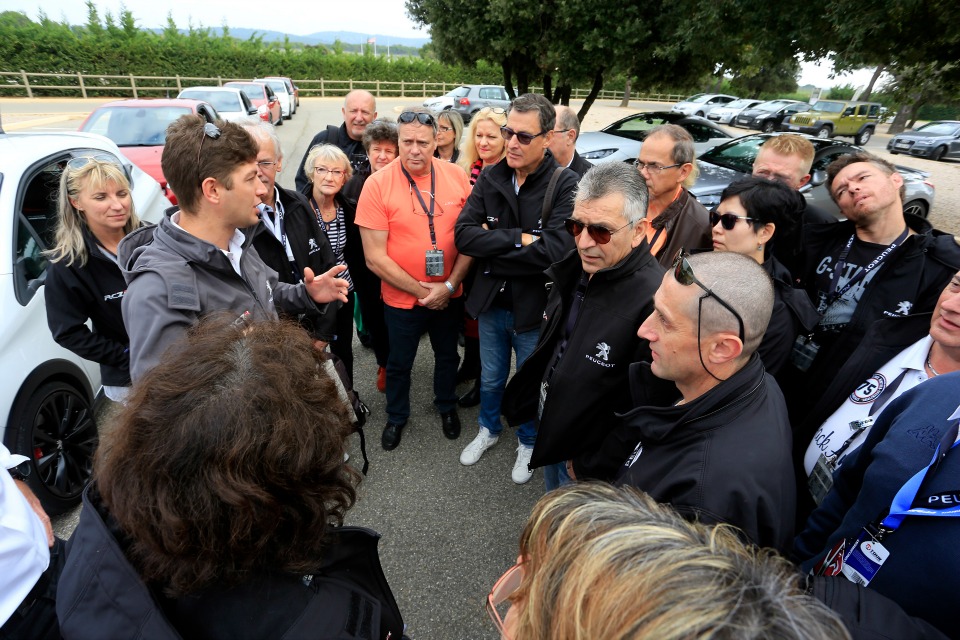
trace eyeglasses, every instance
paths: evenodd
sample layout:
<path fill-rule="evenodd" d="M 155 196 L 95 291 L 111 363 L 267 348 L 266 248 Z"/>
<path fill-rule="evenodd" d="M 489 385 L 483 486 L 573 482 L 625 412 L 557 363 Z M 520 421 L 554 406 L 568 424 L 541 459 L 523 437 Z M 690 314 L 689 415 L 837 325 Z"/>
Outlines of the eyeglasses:
<path fill-rule="evenodd" d="M 568 132 L 573 129 L 567 128 L 565 129 L 554 129 L 553 131 L 557 134 L 562 134 Z"/>
<path fill-rule="evenodd" d="M 198 150 L 197 163 L 198 182 L 202 185 L 203 181 L 200 174 L 200 159 L 204 141 L 208 137 L 215 140 L 219 138 L 222 132 L 215 124 L 208 122 L 204 124 L 201 140 Z"/>
<path fill-rule="evenodd" d="M 745 216 L 740 216 L 730 213 L 725 213 L 721 214 L 715 210 L 710 212 L 710 225 L 713 227 L 720 223 L 725 230 L 733 230 L 738 220 L 755 221 L 753 218 Z"/>
<path fill-rule="evenodd" d="M 439 124 L 438 129 L 441 132 L 451 132 L 455 130 L 452 127 L 440 125 Z"/>
<path fill-rule="evenodd" d="M 341 178 L 345 173 L 343 170 L 335 169 L 328 169 L 324 167 L 315 167 L 314 170 L 316 174 L 321 180 L 325 178 L 328 174 L 335 179 Z"/>
<path fill-rule="evenodd" d="M 106 163 L 116 166 L 120 166 L 117 159 L 115 157 L 105 154 L 97 154 L 90 156 L 81 156 L 72 158 L 66 163 L 66 167 L 72 170 L 78 170 L 93 162 Z"/>
<path fill-rule="evenodd" d="M 257 164 L 259 168 L 266 169 L 270 169 L 274 168 L 279 163 L 276 161 L 258 161 Z"/>
<path fill-rule="evenodd" d="M 429 204 L 432 199 L 434 203 L 433 217 L 442 216 L 445 212 L 440 202 L 436 200 L 435 195 L 427 190 L 419 190 L 424 203 Z M 411 201 L 411 206 L 414 214 L 419 215 L 428 216 L 429 212 L 424 210 L 413 192 L 413 187 L 409 188 Z"/>
<path fill-rule="evenodd" d="M 661 172 L 670 169 L 682 166 L 685 163 L 678 163 L 673 165 L 663 166 L 659 165 L 656 163 L 644 163 L 637 159 L 632 164 L 640 171 L 646 170 L 648 173 L 652 174 L 655 172 Z"/>
<path fill-rule="evenodd" d="M 422 112 L 404 111 L 398 117 L 398 122 L 404 124 L 411 123 L 415 120 L 424 125 L 435 126 L 435 119 L 431 114 Z"/>
<path fill-rule="evenodd" d="M 744 326 L 742 318 L 738 312 L 730 305 L 695 277 L 692 267 L 683 248 L 681 248 L 676 257 L 672 266 L 675 279 L 682 285 L 687 286 L 695 284 L 701 288 L 707 295 L 700 297 L 701 303 L 704 298 L 712 297 L 722 306 L 735 316 L 738 323 L 739 331 L 739 338 L 742 343 L 745 339 Z M 698 338 L 699 336 L 699 317 L 698 319 Z"/>
<path fill-rule="evenodd" d="M 565 230 L 572 236 L 576 238 L 586 229 L 589 235 L 597 244 L 602 245 L 609 243 L 612 239 L 612 235 L 627 227 L 631 226 L 634 223 L 629 223 L 617 229 L 612 231 L 601 225 L 593 225 L 585 224 L 572 218 L 569 218 L 564 221 Z"/>
<path fill-rule="evenodd" d="M 502 136 L 508 143 L 515 135 L 521 145 L 528 145 L 537 137 L 545 135 L 548 131 L 542 131 L 537 134 L 532 134 L 521 132 L 517 132 L 510 128 L 502 125 L 500 128 Z"/>
<path fill-rule="evenodd" d="M 520 587 L 523 577 L 523 565 L 518 563 L 513 566 L 504 573 L 495 584 L 487 597 L 486 606 L 487 611 L 502 637 L 507 638 L 503 619 L 506 614 L 505 610 L 502 616 L 497 607 L 504 604 Z"/>
<path fill-rule="evenodd" d="M 497 107 L 485 107 L 479 111 L 480 114 L 492 113 L 498 115 L 505 115 L 507 111 L 503 108 Z"/>

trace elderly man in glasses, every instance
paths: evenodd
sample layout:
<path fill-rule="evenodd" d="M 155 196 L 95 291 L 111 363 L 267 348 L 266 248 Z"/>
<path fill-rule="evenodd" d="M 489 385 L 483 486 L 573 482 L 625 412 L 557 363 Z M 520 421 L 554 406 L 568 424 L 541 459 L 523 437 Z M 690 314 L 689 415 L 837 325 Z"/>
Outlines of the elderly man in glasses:
<path fill-rule="evenodd" d="M 642 324 L 637 334 L 649 342 L 652 360 L 632 365 L 630 385 L 634 407 L 623 416 L 623 424 L 608 440 L 610 456 L 618 452 L 623 462 L 616 484 L 638 487 L 661 503 L 668 503 L 689 518 L 708 523 L 724 522 L 740 528 L 748 541 L 787 552 L 792 537 L 795 511 L 795 483 L 791 455 L 791 433 L 783 397 L 774 379 L 766 373 L 756 352 L 771 315 L 774 295 L 772 281 L 760 265 L 744 256 L 728 252 L 710 252 L 688 257 L 680 253 L 654 296 L 654 311 Z"/>
<path fill-rule="evenodd" d="M 694 143 L 691 134 L 678 125 L 666 124 L 652 128 L 644 139 L 637 159 L 634 164 L 646 183 L 650 196 L 647 218 L 649 222 L 646 233 L 651 252 L 664 267 L 669 267 L 673 258 L 682 247 L 691 250 L 712 248 L 712 235 L 708 212 L 686 188 L 696 180 L 697 174 Z"/>
<path fill-rule="evenodd" d="M 456 376 L 459 359 L 457 348 L 459 325 L 462 316 L 461 285 L 471 263 L 470 258 L 459 253 L 454 243 L 454 226 L 469 193 L 467 174 L 459 166 L 433 158 L 437 142 L 438 124 L 430 111 L 412 107 L 398 116 L 399 162 L 393 162 L 370 176 L 366 181 L 358 204 L 356 222 L 360 229 L 367 265 L 382 281 L 382 294 L 390 347 L 386 370 L 387 420 L 381 442 L 384 449 L 393 451 L 398 445 L 410 414 L 411 373 L 421 336 L 428 331 L 434 353 L 434 403 L 440 414 L 443 433 L 449 439 L 459 438 L 460 423 L 456 408 Z"/>
<path fill-rule="evenodd" d="M 318 277 L 309 266 L 302 266 L 303 282 L 294 285 L 280 281 L 276 272 L 265 264 L 253 246 L 251 228 L 259 223 L 260 207 L 266 188 L 259 178 L 258 143 L 237 123 L 222 122 L 206 123 L 199 116 L 189 115 L 177 119 L 167 129 L 167 142 L 162 159 L 162 169 L 180 204 L 170 209 L 156 227 L 144 227 L 128 235 L 118 246 L 118 260 L 128 286 L 122 304 L 124 323 L 130 338 L 130 371 L 134 383 L 159 361 L 165 351 L 184 337 L 185 332 L 207 314 L 219 312 L 233 314 L 239 324 L 278 317 L 277 308 L 292 314 L 326 314 L 330 302 L 347 300 L 348 282 L 336 277 L 344 268 L 336 265 Z"/>
<path fill-rule="evenodd" d="M 545 269 L 562 258 L 574 247 L 571 238 L 563 229 L 564 221 L 571 215 L 574 189 L 579 176 L 559 165 L 548 149 L 553 138 L 556 116 L 553 104 L 542 95 L 524 94 L 513 100 L 501 131 L 506 143 L 506 160 L 486 169 L 481 174 L 456 225 L 456 243 L 460 251 L 480 260 L 467 303 L 467 312 L 479 320 L 481 366 L 479 434 L 461 453 L 460 462 L 465 465 L 476 464 L 486 449 L 496 444 L 502 429 L 501 402 L 510 369 L 511 351 L 515 352 L 518 369 L 536 346 L 547 295 Z M 512 481 L 521 485 L 532 478 L 529 462 L 536 436 L 535 424 L 531 420 L 519 425 L 517 456 L 512 472 Z"/>
<path fill-rule="evenodd" d="M 651 255 L 645 239 L 647 191 L 643 180 L 631 166 L 620 163 L 605 163 L 588 170 L 577 187 L 572 216 L 566 220 L 566 230 L 574 239 L 577 250 L 549 268 L 546 275 L 552 282 L 537 347 L 508 385 L 503 402 L 503 413 L 512 425 L 535 419 L 539 429 L 529 467 L 543 467 L 547 491 L 569 482 L 565 461 L 572 460 L 577 477 L 612 480 L 621 460 L 608 461 L 604 467 L 597 458 L 604 439 L 617 422 L 616 414 L 629 410 L 628 368 L 631 362 L 650 358 L 646 343 L 637 335 L 636 328 L 652 311 L 653 296 L 665 271 Z"/>

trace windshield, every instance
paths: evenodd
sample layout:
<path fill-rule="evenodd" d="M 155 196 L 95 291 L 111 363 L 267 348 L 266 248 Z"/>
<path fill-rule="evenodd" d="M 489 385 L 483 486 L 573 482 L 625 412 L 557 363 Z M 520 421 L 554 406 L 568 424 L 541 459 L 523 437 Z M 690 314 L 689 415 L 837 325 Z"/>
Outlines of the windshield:
<path fill-rule="evenodd" d="M 929 123 L 915 130 L 917 131 L 921 131 L 928 134 L 949 136 L 954 135 L 960 130 L 960 125 L 942 122 L 938 122 L 936 123 Z"/>
<path fill-rule="evenodd" d="M 721 145 L 709 150 L 700 156 L 699 160 L 705 161 L 743 173 L 752 174 L 753 165 L 760 147 L 766 139 L 758 136 L 738 139 L 726 144 Z"/>
<path fill-rule="evenodd" d="M 461 86 L 453 90 L 444 95 L 451 97 L 458 98 L 467 96 L 469 93 L 469 88 Z"/>
<path fill-rule="evenodd" d="M 817 101 L 810 110 L 826 113 L 839 113 L 843 111 L 844 107 L 844 103 L 840 102 L 822 101 Z"/>
<path fill-rule="evenodd" d="M 188 91 L 181 92 L 179 98 L 188 98 L 207 101 L 212 104 L 218 112 L 245 112 L 243 108 L 238 95 L 227 91 L 212 91 L 208 92 L 204 91 Z"/>
<path fill-rule="evenodd" d="M 787 102 L 780 100 L 775 100 L 762 103 L 753 108 L 766 112 L 773 112 L 777 111 L 788 104 Z"/>
<path fill-rule="evenodd" d="M 156 146 L 165 144 L 166 129 L 169 124 L 183 115 L 190 114 L 192 110 L 186 107 L 165 106 L 148 108 L 110 107 L 97 109 L 83 126 L 81 130 L 106 136 L 119 146 Z"/>
<path fill-rule="evenodd" d="M 703 103 L 707 101 L 711 97 L 710 94 L 697 94 L 685 100 L 688 102 L 695 103 Z"/>
<path fill-rule="evenodd" d="M 747 107 L 756 101 L 745 99 L 738 99 L 727 104 L 724 108 L 731 109 L 742 109 Z"/>
<path fill-rule="evenodd" d="M 241 90 L 251 101 L 264 100 L 265 98 L 264 91 L 261 85 L 246 84 L 242 85 L 234 85 L 230 84 L 224 86 L 233 86 L 233 87 Z"/>

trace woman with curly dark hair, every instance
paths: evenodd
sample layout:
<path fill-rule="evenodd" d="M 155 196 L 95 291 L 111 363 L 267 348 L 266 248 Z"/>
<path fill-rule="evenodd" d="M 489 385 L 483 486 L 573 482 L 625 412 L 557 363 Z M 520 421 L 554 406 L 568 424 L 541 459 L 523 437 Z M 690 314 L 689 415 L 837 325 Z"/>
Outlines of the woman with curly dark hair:
<path fill-rule="evenodd" d="M 289 323 L 259 322 L 247 327 L 222 317 L 203 321 L 131 390 L 126 406 L 102 439 L 58 593 L 58 610 L 63 638 L 111 637 L 182 638 L 401 638 L 403 622 L 379 564 L 376 533 L 339 525 L 355 501 L 359 474 L 343 462 L 344 440 L 352 429 L 347 406 L 338 399 L 337 386 L 319 367 L 323 358 L 306 332 Z"/>

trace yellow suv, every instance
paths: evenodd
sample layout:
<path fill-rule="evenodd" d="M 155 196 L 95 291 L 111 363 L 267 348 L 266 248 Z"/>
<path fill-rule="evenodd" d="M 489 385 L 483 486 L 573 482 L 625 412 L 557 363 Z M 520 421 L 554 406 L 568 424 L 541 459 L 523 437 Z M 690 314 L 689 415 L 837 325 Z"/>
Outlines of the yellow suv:
<path fill-rule="evenodd" d="M 876 126 L 879 121 L 881 107 L 880 103 L 837 100 L 818 100 L 810 109 L 792 116 L 781 124 L 781 131 L 805 133 L 821 138 L 832 138 L 836 136 L 853 137 L 856 144 L 865 145 L 875 132 Z"/>

